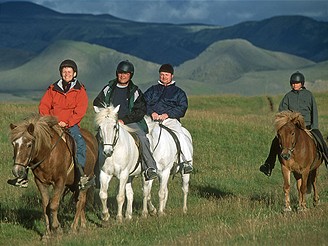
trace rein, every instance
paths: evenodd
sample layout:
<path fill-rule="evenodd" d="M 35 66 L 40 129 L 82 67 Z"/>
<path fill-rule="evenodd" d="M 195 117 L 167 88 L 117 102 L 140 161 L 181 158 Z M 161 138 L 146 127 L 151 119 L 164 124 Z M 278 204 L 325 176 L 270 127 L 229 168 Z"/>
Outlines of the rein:
<path fill-rule="evenodd" d="M 48 156 L 47 154 L 47 156 L 43 158 L 43 159 L 36 163 L 31 166 L 27 166 L 26 169 L 32 169 L 32 170 L 39 166 Z M 49 152 L 49 155 L 57 145 L 59 143 L 60 139 L 62 139 L 64 132 L 63 130 L 61 134 L 58 138 L 56 142 L 52 147 Z M 23 166 L 22 164 L 17 164 L 15 165 L 19 165 Z"/>
<path fill-rule="evenodd" d="M 162 121 L 159 121 L 160 131 L 157 143 L 154 148 L 153 151 L 155 151 L 158 146 L 161 136 L 162 132 L 162 127 L 163 129 L 162 124 L 163 126 Z"/>
<path fill-rule="evenodd" d="M 118 121 L 114 127 L 115 131 L 115 133 L 113 143 L 103 143 L 104 147 L 106 145 L 112 146 L 113 150 L 116 145 L 118 141 L 119 137 L 119 126 Z"/>

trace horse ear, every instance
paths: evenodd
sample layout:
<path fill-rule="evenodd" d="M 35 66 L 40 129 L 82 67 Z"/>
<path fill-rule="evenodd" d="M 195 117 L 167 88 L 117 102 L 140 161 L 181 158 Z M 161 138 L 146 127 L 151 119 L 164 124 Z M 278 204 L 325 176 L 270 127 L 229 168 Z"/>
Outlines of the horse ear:
<path fill-rule="evenodd" d="M 116 106 L 114 109 L 114 113 L 118 113 L 120 106 L 120 105 Z"/>
<path fill-rule="evenodd" d="M 10 122 L 10 126 L 11 130 L 15 129 L 17 126 L 11 123 Z"/>
<path fill-rule="evenodd" d="M 97 113 L 99 113 L 101 110 L 99 107 L 95 106 L 94 107 L 94 111 Z"/>
<path fill-rule="evenodd" d="M 32 135 L 33 135 L 34 130 L 34 126 L 31 122 L 31 125 L 30 123 L 27 129 L 28 133 Z"/>

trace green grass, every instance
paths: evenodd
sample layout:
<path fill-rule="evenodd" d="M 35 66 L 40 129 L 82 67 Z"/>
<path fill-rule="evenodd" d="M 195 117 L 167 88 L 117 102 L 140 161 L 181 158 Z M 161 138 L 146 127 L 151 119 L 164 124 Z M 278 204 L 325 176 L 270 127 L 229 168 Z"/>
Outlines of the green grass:
<path fill-rule="evenodd" d="M 69 230 L 74 214 L 74 207 L 68 195 L 60 206 L 59 218 L 65 233 L 62 238 L 54 239 L 51 245 L 290 245 L 327 244 L 328 232 L 328 174 L 323 164 L 319 171 L 318 185 L 321 204 L 313 209 L 312 196 L 308 196 L 308 211 L 301 213 L 295 212 L 297 201 L 296 182 L 292 179 L 291 199 L 294 212 L 287 214 L 282 213 L 284 198 L 280 165 L 277 163 L 272 176 L 268 178 L 257 170 L 266 157 L 274 134 L 272 123 L 281 96 L 272 97 L 275 111 L 271 111 L 266 97 L 210 96 L 194 96 L 189 99 L 190 106 L 186 116 L 182 120 L 183 125 L 189 129 L 193 137 L 195 171 L 191 176 L 187 215 L 182 214 L 182 199 L 181 182 L 178 176 L 169 182 L 169 197 L 165 217 L 150 217 L 146 219 L 141 218 L 142 198 L 141 181 L 137 178 L 134 183 L 135 198 L 133 210 L 134 220 L 120 224 L 115 221 L 117 208 L 115 199 L 117 180 L 113 180 L 109 192 L 109 206 L 111 217 L 108 223 L 102 223 L 100 219 L 101 210 L 97 193 L 94 194 L 94 202 L 89 202 L 87 207 L 88 229 L 75 234 L 70 234 Z M 37 111 L 37 103 L 0 104 L 1 115 L 0 122 L 0 153 L 2 157 L 0 168 L 0 245 L 10 244 L 41 245 L 40 238 L 45 229 L 42 217 L 40 196 L 30 174 L 30 186 L 24 190 L 6 185 L 6 179 L 11 178 L 12 148 L 8 139 L 9 124 L 17 122 Z M 320 128 L 324 136 L 328 136 L 328 99 L 325 93 L 315 94 L 319 110 L 319 118 Z M 94 132 L 93 118 L 94 114 L 90 105 L 87 115 L 81 125 Z M 155 205 L 158 205 L 157 193 L 159 184 L 155 180 L 152 195 Z"/>

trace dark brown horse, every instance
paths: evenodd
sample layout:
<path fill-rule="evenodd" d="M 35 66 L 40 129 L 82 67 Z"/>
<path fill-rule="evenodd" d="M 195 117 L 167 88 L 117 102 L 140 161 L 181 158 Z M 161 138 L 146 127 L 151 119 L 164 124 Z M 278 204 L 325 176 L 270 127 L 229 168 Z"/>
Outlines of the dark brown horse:
<path fill-rule="evenodd" d="M 299 199 L 299 203 L 298 205 L 300 210 L 306 210 L 306 193 L 311 191 L 311 186 L 314 192 L 313 199 L 313 204 L 314 206 L 318 205 L 319 201 L 318 191 L 316 185 L 316 181 L 318 172 L 318 168 L 321 164 L 323 160 L 321 153 L 317 151 L 316 144 L 312 137 L 310 132 L 306 129 L 303 116 L 299 112 L 284 111 L 277 114 L 275 118 L 275 127 L 281 148 L 281 152 L 279 156 L 279 160 L 281 164 L 284 181 L 285 205 L 285 211 L 291 211 L 290 200 L 290 173 L 292 172 L 297 182 L 297 186 Z"/>
<path fill-rule="evenodd" d="M 54 234 L 61 232 L 61 227 L 57 217 L 59 204 L 66 187 L 72 191 L 76 200 L 76 211 L 74 220 L 71 226 L 72 230 L 76 231 L 80 220 L 82 229 L 86 227 L 86 223 L 85 210 L 87 189 L 80 191 L 78 187 L 79 177 L 78 172 L 73 163 L 73 139 L 64 131 L 59 126 L 56 118 L 49 116 L 34 116 L 17 125 L 11 124 L 11 139 L 14 150 L 14 163 L 13 172 L 16 177 L 24 177 L 28 169 L 32 169 L 34 176 L 35 182 L 41 194 L 43 210 L 46 224 L 46 232 L 43 239 L 47 239 Z M 86 142 L 87 147 L 85 173 L 90 177 L 94 175 L 94 168 L 97 158 L 98 151 L 96 138 L 91 133 L 82 128 L 82 134 Z M 50 196 L 50 186 L 54 187 Z"/>

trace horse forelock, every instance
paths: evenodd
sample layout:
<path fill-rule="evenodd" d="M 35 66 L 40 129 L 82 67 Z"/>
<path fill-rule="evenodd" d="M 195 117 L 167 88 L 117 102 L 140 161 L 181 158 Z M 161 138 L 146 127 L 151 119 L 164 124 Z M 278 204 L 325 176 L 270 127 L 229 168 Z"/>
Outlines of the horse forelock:
<path fill-rule="evenodd" d="M 114 107 L 112 106 L 108 106 L 110 107 L 106 107 L 96 114 L 95 121 L 97 126 L 99 126 L 103 123 L 106 122 L 116 122 L 117 120 L 117 113 L 114 112 Z"/>
<path fill-rule="evenodd" d="M 41 116 L 37 115 L 27 119 L 21 123 L 17 125 L 17 127 L 12 130 L 11 133 L 11 140 L 13 141 L 16 139 L 20 138 L 22 136 L 26 137 L 28 139 L 33 140 L 35 141 L 35 145 L 34 147 L 36 151 L 38 151 L 45 146 L 45 147 L 50 148 L 51 144 L 51 140 L 53 136 L 53 127 L 55 128 L 56 127 L 58 122 L 56 118 L 52 116 Z M 31 135 L 28 129 L 31 124 L 34 126 L 34 129 Z"/>
<path fill-rule="evenodd" d="M 275 116 L 274 126 L 276 131 L 278 131 L 285 125 L 290 122 L 292 123 L 301 129 L 305 129 L 304 117 L 298 112 L 287 111 L 284 111 L 277 113 Z"/>

